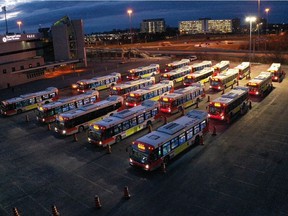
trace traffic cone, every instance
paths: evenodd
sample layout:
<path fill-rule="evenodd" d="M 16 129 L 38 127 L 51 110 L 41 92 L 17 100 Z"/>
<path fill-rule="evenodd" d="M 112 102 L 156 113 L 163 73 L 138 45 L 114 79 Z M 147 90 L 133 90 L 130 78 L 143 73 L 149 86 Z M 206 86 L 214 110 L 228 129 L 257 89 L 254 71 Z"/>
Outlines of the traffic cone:
<path fill-rule="evenodd" d="M 78 138 L 76 133 L 74 133 L 73 136 L 74 141 L 77 142 L 78 140 Z"/>
<path fill-rule="evenodd" d="M 166 171 L 166 163 L 164 161 L 161 165 L 161 171 L 164 173 L 166 173 L 167 169 Z"/>
<path fill-rule="evenodd" d="M 29 122 L 29 115 L 26 115 L 26 122 Z"/>
<path fill-rule="evenodd" d="M 107 147 L 107 153 L 110 154 L 112 153 L 112 150 L 111 145 L 108 144 Z"/>
<path fill-rule="evenodd" d="M 214 125 L 213 130 L 212 136 L 216 136 L 217 135 L 216 132 L 216 127 Z"/>
<path fill-rule="evenodd" d="M 20 216 L 20 214 L 18 212 L 17 208 L 15 206 L 13 209 L 13 215 L 16 216 Z"/>
<path fill-rule="evenodd" d="M 102 206 L 100 202 L 100 200 L 99 196 L 95 195 L 95 207 L 98 209 L 100 209 Z"/>
<path fill-rule="evenodd" d="M 51 130 L 51 126 L 49 122 L 47 126 L 47 127 L 49 131 Z"/>
<path fill-rule="evenodd" d="M 210 102 L 210 96 L 208 94 L 207 98 L 207 102 Z"/>
<path fill-rule="evenodd" d="M 131 196 L 128 189 L 128 186 L 125 186 L 124 189 L 124 198 L 126 199 L 130 199 Z"/>
<path fill-rule="evenodd" d="M 55 216 L 60 216 L 60 214 L 57 209 L 55 205 L 52 205 L 52 215 Z"/>

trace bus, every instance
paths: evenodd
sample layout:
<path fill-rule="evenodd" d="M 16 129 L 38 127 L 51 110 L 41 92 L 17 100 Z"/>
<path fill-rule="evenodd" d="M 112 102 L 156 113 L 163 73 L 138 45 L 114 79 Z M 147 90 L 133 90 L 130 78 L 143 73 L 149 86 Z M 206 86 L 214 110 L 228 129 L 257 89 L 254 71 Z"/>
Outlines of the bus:
<path fill-rule="evenodd" d="M 55 132 L 65 136 L 71 135 L 80 132 L 89 127 L 90 123 L 94 121 L 100 120 L 110 115 L 115 112 L 122 110 L 124 100 L 122 96 L 108 96 L 105 100 L 97 102 L 93 104 L 87 104 L 77 109 L 73 110 L 57 115 L 56 120 Z"/>
<path fill-rule="evenodd" d="M 249 101 L 249 97 L 248 88 L 246 87 L 242 87 L 238 86 L 233 89 L 227 93 L 223 94 L 221 97 L 217 98 L 210 102 L 208 106 L 208 116 L 210 119 L 214 119 L 218 120 L 227 121 L 227 123 L 230 123 L 231 119 L 237 115 L 246 113 L 251 106 L 251 102 Z"/>
<path fill-rule="evenodd" d="M 161 76 L 161 80 L 169 80 L 174 82 L 174 84 L 181 82 L 183 82 L 185 76 L 191 73 L 191 71 L 192 71 L 190 66 L 185 66 L 180 68 L 179 68 L 163 74 Z"/>
<path fill-rule="evenodd" d="M 104 147 L 111 145 L 115 143 L 119 143 L 121 140 L 134 134 L 148 127 L 153 125 L 152 124 L 159 116 L 159 102 L 150 100 L 146 100 L 139 106 L 128 109 L 123 110 L 111 116 L 100 121 L 94 122 L 90 125 L 89 129 L 88 138 L 88 142 L 94 144 Z"/>
<path fill-rule="evenodd" d="M 47 103 L 58 100 L 58 89 L 54 87 L 48 87 L 48 88 L 42 91 L 35 92 L 22 95 L 9 99 L 1 101 L 0 110 L 2 115 L 7 116 L 9 116 L 17 114 L 34 109 L 36 109 L 38 104 L 41 103 L 47 104 Z"/>
<path fill-rule="evenodd" d="M 281 82 L 284 78 L 285 77 L 285 73 L 281 70 L 281 63 L 272 63 L 270 67 L 269 67 L 267 71 L 272 73 L 272 81 Z"/>
<path fill-rule="evenodd" d="M 140 105 L 143 101 L 150 99 L 156 101 L 158 101 L 162 95 L 166 93 L 173 92 L 173 82 L 169 81 L 161 81 L 161 82 L 152 86 L 146 87 L 142 89 L 139 89 L 135 91 L 130 92 L 125 101 L 127 102 L 125 103 L 127 107 L 132 107 Z"/>
<path fill-rule="evenodd" d="M 229 69 L 230 63 L 230 61 L 222 61 L 213 66 L 214 70 L 214 72 L 213 76 L 216 76 L 225 71 Z"/>
<path fill-rule="evenodd" d="M 133 69 L 129 70 L 129 75 L 127 77 L 128 80 L 137 80 L 137 79 L 150 77 L 160 73 L 160 65 L 158 64 L 150 64 L 152 65 L 141 67 L 140 67 Z"/>
<path fill-rule="evenodd" d="M 223 90 L 229 87 L 229 86 L 233 86 L 236 82 L 237 84 L 238 76 L 238 69 L 237 69 L 233 68 L 235 69 L 228 69 L 227 71 L 220 74 L 216 76 L 212 76 L 210 80 L 210 89 L 219 90 Z"/>
<path fill-rule="evenodd" d="M 210 79 L 214 72 L 214 68 L 210 67 L 207 67 L 202 70 L 198 71 L 197 71 L 184 77 L 184 81 L 183 82 L 184 86 L 189 86 L 193 84 L 194 83 L 201 82 L 199 83 L 204 84 L 208 82 L 209 82 Z"/>
<path fill-rule="evenodd" d="M 273 87 L 272 82 L 272 76 L 271 72 L 261 72 L 259 75 L 250 80 L 247 84 L 247 85 L 249 89 L 249 94 L 253 96 L 259 96 L 263 97 L 267 92 L 271 91 Z"/>
<path fill-rule="evenodd" d="M 70 97 L 62 99 L 60 99 L 57 101 L 48 104 L 40 105 L 39 104 L 36 116 L 37 121 L 44 123 L 50 123 L 55 121 L 56 119 L 56 115 L 81 107 L 81 106 L 99 101 L 99 92 L 97 91 L 92 91 L 92 90 L 83 94 Z"/>
<path fill-rule="evenodd" d="M 205 97 L 204 88 L 203 84 L 197 83 L 192 84 L 194 85 L 180 89 L 176 90 L 172 93 L 169 93 L 163 96 L 159 99 L 160 105 L 160 111 L 164 113 L 173 114 L 183 110 L 188 107 L 189 107 L 198 102 Z"/>
<path fill-rule="evenodd" d="M 250 62 L 243 62 L 234 68 L 238 69 L 238 79 L 243 79 L 245 76 L 246 78 L 250 77 L 250 71 L 251 73 L 250 69 L 251 71 L 250 66 Z"/>
<path fill-rule="evenodd" d="M 166 63 L 165 72 L 167 72 L 183 67 L 189 65 L 190 61 L 189 59 L 182 59 L 179 61 L 175 61 L 171 63 L 167 64 Z"/>
<path fill-rule="evenodd" d="M 155 84 L 155 77 L 148 77 L 150 78 L 146 78 L 132 81 L 128 81 L 124 83 L 117 84 L 110 88 L 110 95 L 116 95 L 123 96 L 124 98 L 132 91 L 143 88 L 149 86 L 153 86 L 151 85 Z"/>
<path fill-rule="evenodd" d="M 121 82 L 121 74 L 119 73 L 114 72 L 109 75 L 91 78 L 92 79 L 86 79 L 77 81 L 77 90 L 79 93 L 83 93 L 90 90 L 103 90 L 109 88 L 114 85 Z"/>
<path fill-rule="evenodd" d="M 193 145 L 201 144 L 204 135 L 208 130 L 208 116 L 207 112 L 198 110 L 192 110 L 185 115 L 177 119 L 162 126 L 148 134 L 139 138 L 134 142 L 132 143 L 131 148 L 129 152 L 129 163 L 131 166 L 138 167 L 144 170 L 148 171 L 152 171 L 160 167 L 163 163 L 166 164 L 172 159 L 176 156 L 183 152 Z"/>
<path fill-rule="evenodd" d="M 202 70 L 206 67 L 211 67 L 212 65 L 212 61 L 203 61 L 199 63 L 195 63 L 191 65 L 192 69 L 192 73 L 194 73 L 194 72 Z"/>

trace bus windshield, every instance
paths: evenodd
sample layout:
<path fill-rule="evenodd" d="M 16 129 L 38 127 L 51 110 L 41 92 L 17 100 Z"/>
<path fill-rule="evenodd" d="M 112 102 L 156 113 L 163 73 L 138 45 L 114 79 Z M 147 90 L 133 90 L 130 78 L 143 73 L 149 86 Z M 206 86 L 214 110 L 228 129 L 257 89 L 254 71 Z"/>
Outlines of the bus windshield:
<path fill-rule="evenodd" d="M 137 149 L 133 149 L 136 148 L 132 146 L 132 150 L 130 156 L 133 159 L 138 161 L 142 161 L 140 162 L 143 163 L 143 164 L 148 162 L 148 154 L 143 152 L 139 152 Z"/>
<path fill-rule="evenodd" d="M 210 83 L 211 86 L 218 86 L 221 82 L 220 81 L 216 81 L 212 79 Z"/>
<path fill-rule="evenodd" d="M 220 107 L 209 106 L 209 113 L 213 114 L 214 115 L 220 115 L 222 112 L 222 108 Z"/>

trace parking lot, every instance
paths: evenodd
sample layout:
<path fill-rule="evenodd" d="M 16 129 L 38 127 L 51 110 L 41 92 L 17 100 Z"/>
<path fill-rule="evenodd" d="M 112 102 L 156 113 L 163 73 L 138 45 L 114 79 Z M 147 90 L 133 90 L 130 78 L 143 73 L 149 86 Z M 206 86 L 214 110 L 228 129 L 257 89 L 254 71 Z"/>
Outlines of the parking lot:
<path fill-rule="evenodd" d="M 288 163 L 287 157 L 288 143 L 287 123 L 288 117 L 287 105 L 288 83 L 287 77 L 280 83 L 273 82 L 274 89 L 263 99 L 252 99 L 252 109 L 246 114 L 235 120 L 230 125 L 211 120 L 210 131 L 205 137 L 203 146 L 196 146 L 170 163 L 165 174 L 160 170 L 148 173 L 129 166 L 127 148 L 134 140 L 149 132 L 146 129 L 112 146 L 112 153 L 108 154 L 106 150 L 92 145 L 87 142 L 87 134 L 84 132 L 78 135 L 78 141 L 74 140 L 72 136 L 62 138 L 55 135 L 54 131 L 49 131 L 46 125 L 42 125 L 36 122 L 34 110 L 16 116 L 0 118 L 0 143 L 1 147 L 0 154 L 1 162 L 0 215 L 12 215 L 12 208 L 17 207 L 20 215 L 52 215 L 52 205 L 56 206 L 61 215 L 138 215 L 249 215 L 288 215 L 288 199 L 287 195 Z M 114 71 L 121 72 L 125 76 L 127 70 L 138 66 L 159 62 L 162 66 L 172 60 L 167 58 L 159 59 L 137 60 L 121 65 L 114 61 L 96 64 L 98 70 L 91 72 L 61 76 L 15 87 L 14 92 L 9 89 L 1 90 L 0 95 L 1 100 L 17 95 L 37 90 L 50 86 L 60 87 L 61 96 L 65 97 L 73 94 L 69 86 L 76 81 L 83 78 L 106 74 Z M 269 65 L 253 63 L 251 78 L 268 69 Z M 211 100 L 220 96 L 222 92 L 210 92 L 206 83 L 205 88 Z M 102 206 L 101 210 L 95 207 L 95 195 L 99 196 Z M 205 110 L 208 104 L 207 97 L 199 104 L 199 109 Z M 129 187 L 130 199 L 125 199 L 124 187 Z M 109 95 L 109 91 L 99 92 L 102 99 Z M 168 122 L 182 115 L 178 113 L 168 118 Z M 215 125 L 218 135 L 212 137 L 212 129 Z M 163 121 L 159 120 L 152 128 L 163 125 Z M 240 86 L 245 85 L 248 81 L 244 79 L 239 82 Z M 230 67 L 235 67 L 240 62 L 231 62 Z M 288 68 L 285 64 L 282 69 L 287 73 Z M 28 114 L 30 121 L 25 121 Z"/>

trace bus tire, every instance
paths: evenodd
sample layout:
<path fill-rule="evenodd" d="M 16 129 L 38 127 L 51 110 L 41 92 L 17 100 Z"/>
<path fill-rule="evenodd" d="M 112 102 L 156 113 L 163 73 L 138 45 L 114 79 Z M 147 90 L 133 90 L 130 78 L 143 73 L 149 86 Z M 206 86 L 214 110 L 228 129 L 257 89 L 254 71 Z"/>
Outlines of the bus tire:
<path fill-rule="evenodd" d="M 163 160 L 163 163 L 168 164 L 170 160 L 170 157 L 169 156 L 165 156 Z"/>
<path fill-rule="evenodd" d="M 117 136 L 116 139 L 115 143 L 119 143 L 122 139 L 121 136 Z"/>
<path fill-rule="evenodd" d="M 48 104 L 49 102 L 50 101 L 46 101 L 45 104 Z"/>
<path fill-rule="evenodd" d="M 82 126 L 80 126 L 78 130 L 79 134 L 80 133 L 84 131 L 84 127 Z"/>
<path fill-rule="evenodd" d="M 17 111 L 17 114 L 21 114 L 22 112 L 21 108 L 20 110 L 19 108 Z"/>
<path fill-rule="evenodd" d="M 184 108 L 181 106 L 179 106 L 178 109 L 179 112 L 182 112 Z"/>

